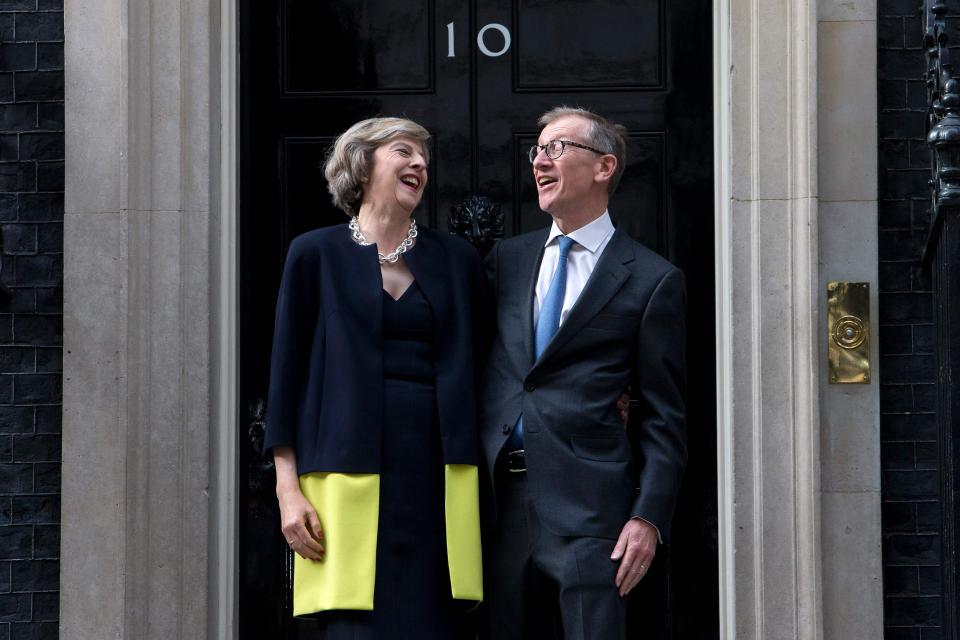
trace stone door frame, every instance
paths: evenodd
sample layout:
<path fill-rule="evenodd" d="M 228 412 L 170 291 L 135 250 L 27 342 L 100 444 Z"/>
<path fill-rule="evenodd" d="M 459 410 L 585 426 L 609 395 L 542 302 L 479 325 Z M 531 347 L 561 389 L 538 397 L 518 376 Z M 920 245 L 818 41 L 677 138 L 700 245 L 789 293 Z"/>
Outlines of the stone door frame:
<path fill-rule="evenodd" d="M 63 638 L 237 638 L 237 252 L 237 19 L 235 3 L 194 0 L 105 0 L 95 3 L 66 2 L 66 194 L 65 229 L 63 491 L 60 631 Z M 849 457 L 838 459 L 829 420 L 838 392 L 824 386 L 819 291 L 838 249 L 821 240 L 818 221 L 837 214 L 828 204 L 872 201 L 875 231 L 876 174 L 863 181 L 873 193 L 817 192 L 844 164 L 824 151 L 871 153 L 862 133 L 841 151 L 818 141 L 818 127 L 844 132 L 843 117 L 818 113 L 818 104 L 847 105 L 849 77 L 835 78 L 834 62 L 843 61 L 851 32 L 835 25 L 852 25 L 875 36 L 875 6 L 863 2 L 819 3 L 809 0 L 714 0 L 713 87 L 714 102 L 720 615 L 723 638 L 840 638 L 845 618 L 830 611 L 856 608 L 860 632 L 883 618 L 879 592 L 879 511 L 852 524 L 860 528 L 854 541 L 834 535 L 845 495 L 863 495 L 879 504 L 878 455 L 865 459 L 865 487 L 835 479 L 833 469 L 847 466 L 854 450 L 873 448 L 870 424 L 843 442 Z M 876 565 L 843 561 L 849 545 L 876 545 Z M 869 421 L 879 407 L 866 391 L 858 397 Z M 874 84 L 876 60 L 855 70 Z M 875 94 L 857 110 L 875 108 Z"/>

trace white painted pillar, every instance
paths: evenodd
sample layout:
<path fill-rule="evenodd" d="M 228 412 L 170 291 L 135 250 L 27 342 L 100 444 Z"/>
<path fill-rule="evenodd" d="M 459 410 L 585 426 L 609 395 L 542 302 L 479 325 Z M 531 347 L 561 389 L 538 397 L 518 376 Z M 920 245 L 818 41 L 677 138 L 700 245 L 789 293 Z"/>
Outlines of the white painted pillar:
<path fill-rule="evenodd" d="M 822 616 L 820 506 L 820 434 L 817 375 L 820 353 L 818 335 L 817 130 L 816 3 L 810 0 L 717 0 L 715 4 L 715 99 L 717 222 L 716 234 L 718 342 L 719 534 L 723 637 L 763 640 L 823 638 Z"/>
<path fill-rule="evenodd" d="M 210 496 L 235 495 L 235 486 L 224 487 L 222 468 L 234 426 L 228 419 L 225 434 L 219 421 L 228 406 L 219 404 L 221 378 L 233 378 L 230 360 L 221 357 L 234 314 L 219 309 L 233 282 L 221 277 L 219 190 L 224 174 L 220 160 L 220 4 L 196 0 L 67 0 L 65 10 L 66 52 L 66 180 L 65 231 L 63 487 L 60 636 L 74 640 L 120 638 L 192 640 L 216 635 L 229 626 L 230 610 L 218 596 L 226 589 L 220 566 L 232 557 L 232 531 L 222 532 L 237 516 L 230 502 Z"/>

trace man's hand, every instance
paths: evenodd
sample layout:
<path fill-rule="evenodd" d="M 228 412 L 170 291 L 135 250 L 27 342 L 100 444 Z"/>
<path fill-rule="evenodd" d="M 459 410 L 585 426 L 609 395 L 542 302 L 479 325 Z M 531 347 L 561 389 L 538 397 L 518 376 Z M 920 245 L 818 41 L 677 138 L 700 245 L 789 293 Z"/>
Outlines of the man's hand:
<path fill-rule="evenodd" d="M 620 561 L 620 565 L 614 581 L 621 597 L 625 597 L 639 582 L 647 572 L 655 555 L 658 538 L 656 527 L 644 520 L 635 518 L 628 521 L 622 530 L 617 543 L 611 556 L 611 561 Z"/>

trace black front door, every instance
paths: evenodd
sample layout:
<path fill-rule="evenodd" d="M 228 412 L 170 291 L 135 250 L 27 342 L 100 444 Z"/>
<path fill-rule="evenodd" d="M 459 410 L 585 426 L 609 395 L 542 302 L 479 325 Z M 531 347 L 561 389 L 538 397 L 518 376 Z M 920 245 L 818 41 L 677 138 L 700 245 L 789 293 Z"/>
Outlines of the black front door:
<path fill-rule="evenodd" d="M 627 171 L 609 207 L 616 224 L 684 269 L 687 277 L 690 463 L 674 526 L 673 546 L 660 551 L 654 568 L 631 598 L 631 618 L 640 638 L 709 638 L 718 636 L 715 460 L 711 62 L 711 3 L 707 0 L 594 0 L 588 3 L 576 0 L 241 0 L 241 249 L 241 413 L 240 492 L 241 638 L 310 638 L 312 625 L 290 619 L 289 586 L 291 562 L 280 532 L 270 461 L 260 456 L 259 421 L 266 392 L 274 305 L 285 251 L 293 237 L 312 228 L 344 222 L 347 218 L 330 204 L 322 174 L 323 157 L 332 139 L 355 121 L 376 115 L 406 115 L 433 132 L 429 187 L 417 216 L 420 223 L 444 229 L 450 209 L 470 195 L 485 195 L 503 208 L 507 236 L 549 225 L 549 217 L 539 210 L 526 151 L 538 136 L 537 116 L 557 104 L 588 107 L 628 127 Z"/>

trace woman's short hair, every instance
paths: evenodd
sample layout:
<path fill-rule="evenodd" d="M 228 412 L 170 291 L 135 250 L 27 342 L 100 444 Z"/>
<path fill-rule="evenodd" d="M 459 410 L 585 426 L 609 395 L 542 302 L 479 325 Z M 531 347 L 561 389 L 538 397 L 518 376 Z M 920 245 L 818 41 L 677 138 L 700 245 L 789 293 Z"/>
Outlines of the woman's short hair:
<path fill-rule="evenodd" d="M 422 126 L 408 119 L 392 117 L 379 117 L 359 121 L 340 135 L 329 152 L 325 165 L 324 172 L 333 204 L 350 216 L 356 216 L 363 197 L 363 183 L 369 175 L 374 151 L 381 145 L 399 137 L 408 137 L 420 143 L 425 157 L 429 162 L 429 151 L 426 144 L 430 137 L 429 132 Z"/>
<path fill-rule="evenodd" d="M 575 107 L 560 106 L 552 109 L 544 114 L 539 118 L 538 123 L 541 129 L 558 119 L 569 116 L 578 116 L 589 120 L 591 124 L 586 143 L 605 153 L 614 155 L 617 161 L 616 169 L 608 184 L 608 193 L 612 195 L 619 183 L 626 165 L 625 127 L 610 121 L 602 116 L 583 108 Z"/>

